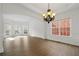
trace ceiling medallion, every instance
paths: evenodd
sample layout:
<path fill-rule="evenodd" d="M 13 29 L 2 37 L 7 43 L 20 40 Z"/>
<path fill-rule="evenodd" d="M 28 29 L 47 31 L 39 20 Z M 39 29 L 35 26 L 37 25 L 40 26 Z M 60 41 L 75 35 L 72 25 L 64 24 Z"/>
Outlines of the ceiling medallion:
<path fill-rule="evenodd" d="M 48 2 L 48 7 L 47 12 L 43 14 L 43 17 L 44 21 L 48 22 L 49 23 L 55 19 L 55 13 L 49 8 L 49 4 Z"/>

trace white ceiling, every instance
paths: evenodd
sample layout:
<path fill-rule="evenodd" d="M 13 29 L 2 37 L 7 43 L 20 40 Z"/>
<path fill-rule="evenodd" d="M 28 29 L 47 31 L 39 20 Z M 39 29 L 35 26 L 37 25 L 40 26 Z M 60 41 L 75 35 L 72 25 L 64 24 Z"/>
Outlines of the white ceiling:
<path fill-rule="evenodd" d="M 32 17 L 36 19 L 42 19 L 43 21 L 42 14 L 42 13 L 46 12 L 48 8 L 48 3 L 22 3 L 18 4 L 20 3 L 12 4 L 13 3 L 9 4 L 6 4 L 6 2 L 3 6 L 3 10 L 4 14 L 11 14 L 9 15 L 13 14 L 16 15 L 14 14 L 19 15 L 23 15 L 23 16 L 27 15 L 28 17 Z M 59 17 L 60 13 L 62 14 L 67 12 L 64 11 L 67 11 L 76 10 L 74 11 L 79 10 L 79 4 L 77 3 L 50 3 L 50 7 L 56 14 L 56 18 Z"/>
<path fill-rule="evenodd" d="M 67 11 L 68 10 L 75 8 L 73 9 L 78 8 L 79 8 L 79 4 L 77 3 L 50 3 L 50 7 L 56 14 Z M 27 8 L 28 8 L 37 13 L 41 13 L 40 14 L 44 12 L 46 12 L 46 11 L 48 8 L 48 3 L 23 3 L 22 5 Z"/>

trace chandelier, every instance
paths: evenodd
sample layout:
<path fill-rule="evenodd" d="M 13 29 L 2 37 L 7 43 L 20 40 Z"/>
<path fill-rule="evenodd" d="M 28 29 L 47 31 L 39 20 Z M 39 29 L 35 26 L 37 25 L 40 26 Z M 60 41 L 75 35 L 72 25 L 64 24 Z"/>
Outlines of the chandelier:
<path fill-rule="evenodd" d="M 49 23 L 55 19 L 55 13 L 49 8 L 49 4 L 48 2 L 48 7 L 47 12 L 43 14 L 43 17 L 44 21 L 48 22 Z"/>

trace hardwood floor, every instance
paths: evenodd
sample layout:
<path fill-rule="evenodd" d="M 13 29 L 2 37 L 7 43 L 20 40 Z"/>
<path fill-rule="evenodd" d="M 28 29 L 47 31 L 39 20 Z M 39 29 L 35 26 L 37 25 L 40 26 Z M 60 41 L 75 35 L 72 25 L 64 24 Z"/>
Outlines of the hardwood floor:
<path fill-rule="evenodd" d="M 79 47 L 78 46 L 74 46 L 62 43 L 60 43 L 53 41 L 46 40 L 36 37 L 29 37 L 25 36 L 27 37 L 18 37 L 14 39 L 16 40 L 10 40 L 6 39 L 5 42 L 5 46 L 4 44 L 5 48 L 5 55 L 8 55 L 11 56 L 9 55 L 14 56 L 79 56 Z"/>
<path fill-rule="evenodd" d="M 4 53 L 0 53 L 0 56 L 4 56 Z"/>

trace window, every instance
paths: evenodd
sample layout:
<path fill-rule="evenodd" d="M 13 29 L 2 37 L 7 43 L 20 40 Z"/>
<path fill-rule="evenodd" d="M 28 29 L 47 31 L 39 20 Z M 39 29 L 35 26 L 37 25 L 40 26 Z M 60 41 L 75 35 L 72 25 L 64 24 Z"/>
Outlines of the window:
<path fill-rule="evenodd" d="M 52 34 L 59 35 L 70 36 L 70 19 L 68 18 L 64 18 L 66 19 L 63 19 L 59 21 L 53 21 L 52 26 Z"/>
<path fill-rule="evenodd" d="M 69 36 L 70 36 L 70 23 L 69 19 L 63 19 L 62 21 L 61 19 L 60 26 L 60 35 Z"/>
<path fill-rule="evenodd" d="M 20 35 L 24 36 L 22 35 L 26 36 L 24 35 L 29 35 L 29 27 L 27 23 L 25 24 L 18 24 L 14 23 L 14 24 L 5 23 L 4 26 L 4 36 L 5 38 L 8 37 L 20 36 Z"/>
<path fill-rule="evenodd" d="M 54 21 L 52 24 L 52 34 L 60 35 L 59 34 L 59 22 L 58 21 Z"/>

